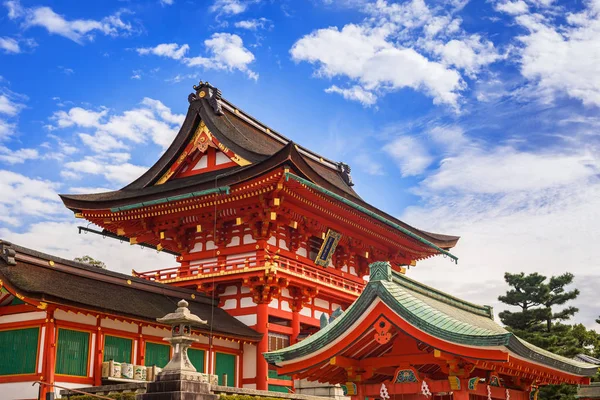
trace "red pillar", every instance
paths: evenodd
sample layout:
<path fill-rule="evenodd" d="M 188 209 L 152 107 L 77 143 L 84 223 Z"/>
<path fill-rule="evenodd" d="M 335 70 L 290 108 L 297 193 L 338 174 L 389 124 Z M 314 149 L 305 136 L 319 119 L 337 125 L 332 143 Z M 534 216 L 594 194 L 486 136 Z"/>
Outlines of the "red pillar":
<path fill-rule="evenodd" d="M 256 363 L 256 388 L 259 390 L 268 390 L 267 377 L 268 379 L 268 366 L 266 361 L 262 354 L 268 351 L 268 303 L 260 302 L 257 306 L 257 321 L 256 330 L 264 335 L 258 345 Z"/>
<path fill-rule="evenodd" d="M 145 348 L 144 343 L 142 332 L 142 326 L 140 323 L 138 330 L 137 354 L 137 358 L 134 362 L 138 365 L 145 365 L 145 356 L 144 352 Z"/>
<path fill-rule="evenodd" d="M 43 366 L 43 377 L 42 381 L 52 386 L 55 382 L 56 347 L 56 328 L 54 318 L 54 308 L 48 308 L 45 323 L 45 333 L 43 354 L 45 358 Z M 45 398 L 47 393 L 52 392 L 54 388 L 50 386 L 43 385 L 41 392 L 41 398 Z"/>
<path fill-rule="evenodd" d="M 291 323 L 292 333 L 290 340 L 290 344 L 294 344 L 297 343 L 299 334 L 300 334 L 300 318 L 299 309 L 294 308 L 292 312 L 292 319 Z"/>
<path fill-rule="evenodd" d="M 94 372 L 94 386 L 101 386 L 102 373 L 103 351 L 103 345 L 101 325 L 101 317 L 97 317 L 97 321 L 95 341 L 95 348 L 94 361 L 95 365 Z"/>

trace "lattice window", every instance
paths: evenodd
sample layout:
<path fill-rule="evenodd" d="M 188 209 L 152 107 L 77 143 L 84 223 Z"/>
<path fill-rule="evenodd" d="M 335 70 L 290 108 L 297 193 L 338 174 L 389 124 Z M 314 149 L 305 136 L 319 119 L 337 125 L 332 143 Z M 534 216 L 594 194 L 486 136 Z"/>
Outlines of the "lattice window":
<path fill-rule="evenodd" d="M 104 338 L 104 361 L 107 361 L 111 360 L 119 362 L 132 363 L 132 348 L 133 340 L 125 338 L 106 335 Z"/>
<path fill-rule="evenodd" d="M 39 328 L 35 327 L 31 328 L 0 331 L 0 355 L 5 355 L 0 357 L 0 375 L 10 375 L 31 374 L 35 373 L 36 362 L 38 351 Z"/>
<path fill-rule="evenodd" d="M 58 332 L 56 360 L 56 365 L 55 372 L 60 375 L 81 376 L 87 376 L 88 365 L 90 333 L 86 332 L 59 328 Z"/>
<path fill-rule="evenodd" d="M 268 335 L 269 344 L 268 348 L 270 349 L 267 351 L 273 351 L 282 349 L 289 346 L 290 344 L 290 339 L 288 335 L 281 334 L 277 333 L 271 333 L 271 331 Z"/>
<path fill-rule="evenodd" d="M 161 344 L 149 342 L 146 342 L 145 353 L 145 366 L 156 366 L 162 368 L 166 366 L 169 361 L 170 357 L 170 346 L 168 345 Z"/>

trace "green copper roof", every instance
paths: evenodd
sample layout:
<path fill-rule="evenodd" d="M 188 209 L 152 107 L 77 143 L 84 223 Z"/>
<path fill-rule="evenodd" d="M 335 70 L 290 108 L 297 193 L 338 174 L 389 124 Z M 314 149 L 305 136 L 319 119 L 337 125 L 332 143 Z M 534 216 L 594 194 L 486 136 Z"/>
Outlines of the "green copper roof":
<path fill-rule="evenodd" d="M 392 271 L 389 263 L 378 262 L 371 264 L 371 278 L 361 296 L 339 317 L 323 329 L 299 343 L 284 349 L 263 354 L 268 362 L 274 364 L 308 355 L 328 344 L 346 333 L 354 323 L 364 315 L 371 304 L 379 298 L 398 315 L 413 326 L 426 333 L 441 339 L 458 344 L 481 347 L 503 347 L 524 358 L 579 375 L 592 376 L 598 371 L 596 366 L 561 357 L 536 347 L 519 339 L 494 321 L 491 307 L 476 305 L 451 296 L 410 279 L 405 276 Z"/>

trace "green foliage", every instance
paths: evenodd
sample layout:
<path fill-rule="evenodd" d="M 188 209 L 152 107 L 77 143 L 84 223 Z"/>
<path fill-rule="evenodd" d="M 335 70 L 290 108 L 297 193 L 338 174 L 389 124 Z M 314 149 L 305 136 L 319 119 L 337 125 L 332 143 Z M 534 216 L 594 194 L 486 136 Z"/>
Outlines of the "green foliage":
<path fill-rule="evenodd" d="M 274 397 L 266 397 L 247 395 L 228 395 L 222 394 L 220 395 L 219 396 L 219 400 L 283 400 L 285 399 Z"/>
<path fill-rule="evenodd" d="M 505 280 L 511 288 L 504 296 L 499 296 L 499 300 L 506 304 L 520 308 L 520 311 L 503 311 L 498 315 L 507 328 L 516 335 L 532 344 L 556 354 L 571 358 L 579 354 L 598 356 L 600 352 L 600 335 L 593 330 L 589 330 L 582 324 L 569 325 L 564 323 L 578 312 L 577 308 L 564 305 L 575 298 L 580 294 L 577 289 L 566 291 L 565 287 L 571 284 L 574 278 L 573 274 L 567 273 L 552 277 L 548 280 L 546 276 L 536 273 L 526 275 L 522 273 L 516 274 L 505 273 Z M 548 385 L 540 388 L 539 400 L 574 400 L 577 390 L 576 386 L 570 385 Z M 557 306 L 565 306 L 560 310 L 556 310 Z"/>
<path fill-rule="evenodd" d="M 571 284 L 574 278 L 573 274 L 569 273 L 551 277 L 548 282 L 546 276 L 536 273 L 526 275 L 522 273 L 517 274 L 505 273 L 505 280 L 511 288 L 504 296 L 499 296 L 499 300 L 506 304 L 518 307 L 522 310 L 516 312 L 504 311 L 499 314 L 500 319 L 506 326 L 519 331 L 539 331 L 542 327 L 548 332 L 552 331 L 553 322 L 558 322 L 570 319 L 579 310 L 574 307 L 568 307 L 556 312 L 553 307 L 563 305 L 569 301 L 575 299 L 579 294 L 579 290 L 566 291 L 565 286 Z"/>
<path fill-rule="evenodd" d="M 82 257 L 78 257 L 74 258 L 74 262 L 75 261 L 88 264 L 96 267 L 106 269 L 106 264 L 103 262 L 95 259 L 90 256 L 86 255 Z"/>
<path fill-rule="evenodd" d="M 101 395 L 104 397 L 108 397 L 112 399 L 119 400 L 135 400 L 137 394 L 133 393 L 118 393 L 120 394 Z M 98 398 L 90 395 L 75 395 L 68 398 L 71 400 L 98 400 Z"/>

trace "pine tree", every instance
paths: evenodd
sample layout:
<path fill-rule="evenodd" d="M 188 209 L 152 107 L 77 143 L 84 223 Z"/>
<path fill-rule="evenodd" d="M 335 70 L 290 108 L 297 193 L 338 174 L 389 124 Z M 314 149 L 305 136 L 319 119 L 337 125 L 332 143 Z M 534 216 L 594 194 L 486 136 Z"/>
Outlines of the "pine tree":
<path fill-rule="evenodd" d="M 576 298 L 580 294 L 577 289 L 566 291 L 565 286 L 571 284 L 574 278 L 573 274 L 569 273 L 551 277 L 547 283 L 547 276 L 536 273 L 526 275 L 522 273 L 517 274 L 505 273 L 505 280 L 511 288 L 504 296 L 499 296 L 499 300 L 506 304 L 522 308 L 519 312 L 504 311 L 499 314 L 501 321 L 507 326 L 514 330 L 530 332 L 530 333 L 539 332 L 543 327 L 547 333 L 552 332 L 553 321 L 564 321 L 569 319 L 578 312 L 577 308 L 569 306 L 560 311 L 553 312 L 553 308 L 563 305 L 567 302 Z"/>

